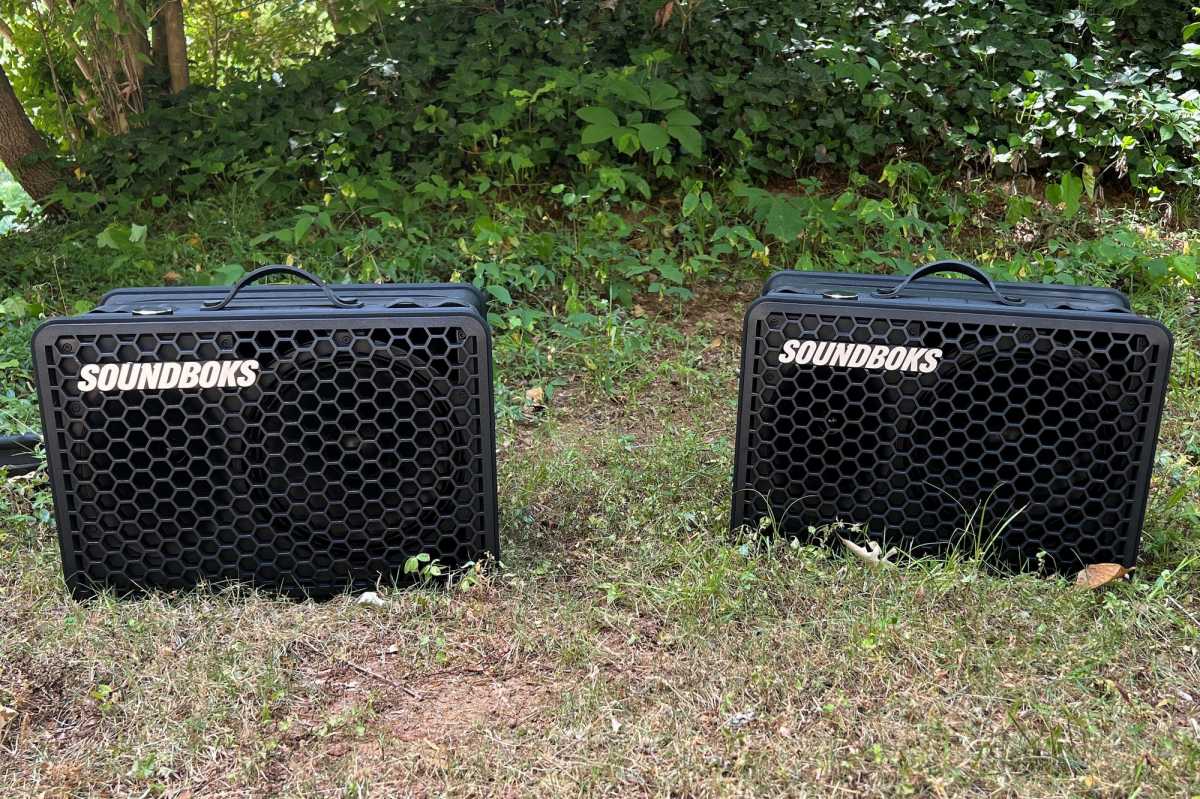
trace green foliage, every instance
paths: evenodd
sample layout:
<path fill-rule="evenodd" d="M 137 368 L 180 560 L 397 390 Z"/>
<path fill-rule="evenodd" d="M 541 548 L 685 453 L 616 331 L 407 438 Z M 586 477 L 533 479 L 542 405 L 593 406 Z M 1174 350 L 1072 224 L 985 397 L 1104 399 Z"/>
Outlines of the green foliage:
<path fill-rule="evenodd" d="M 6 233 L 13 227 L 17 215 L 32 207 L 32 200 L 6 169 L 0 166 L 0 235 Z"/>
<path fill-rule="evenodd" d="M 205 86 L 220 86 L 236 81 L 269 79 L 273 72 L 299 65 L 316 53 L 333 38 L 333 25 L 327 14 L 328 3 L 261 0 L 248 4 L 245 0 L 189 0 L 185 5 L 185 24 L 188 37 L 191 80 Z"/>
<path fill-rule="evenodd" d="M 619 169 L 607 179 L 651 196 L 687 177 L 739 176 L 751 182 L 794 176 L 829 163 L 855 168 L 901 154 L 905 160 L 953 165 L 971 162 L 1003 174 L 1075 172 L 1086 164 L 1099 179 L 1160 188 L 1197 181 L 1200 97 L 1188 65 L 1172 66 L 1180 44 L 1132 23 L 1134 11 L 1125 6 L 1047 13 L 1046 3 L 960 0 L 917 15 L 903 2 L 880 2 L 865 8 L 836 1 L 822 5 L 784 4 L 767 15 L 754 8 L 702 3 L 661 32 L 648 23 L 658 3 L 623 2 L 614 11 L 579 8 L 548 16 L 543 3 L 511 3 L 497 13 L 464 13 L 456 6 L 429 2 L 337 44 L 317 60 L 258 82 L 233 82 L 220 91 L 198 90 L 148 114 L 140 131 L 88 147 L 83 156 L 85 200 L 130 205 L 170 201 L 241 183 L 267 201 L 337 194 L 352 200 L 386 200 L 435 174 L 452 181 L 485 178 L 507 185 L 550 180 L 574 187 L 600 168 Z M 1148 2 L 1144 14 L 1186 25 L 1185 10 Z"/>
<path fill-rule="evenodd" d="M 623 1 L 613 10 L 569 4 L 549 17 L 543 4 L 514 2 L 479 14 L 431 2 L 386 19 L 376 7 L 363 12 L 368 32 L 344 37 L 320 58 L 263 79 L 192 90 L 152 110 L 130 134 L 84 144 L 75 183 L 58 196 L 75 221 L 31 232 L 11 250 L 8 287 L 48 286 L 68 297 L 118 283 L 228 283 L 259 264 L 293 260 L 339 281 L 468 280 L 489 293 L 500 354 L 536 377 L 568 361 L 595 374 L 624 368 L 640 356 L 646 320 L 632 311 L 638 296 L 684 301 L 699 282 L 747 277 L 780 267 L 903 272 L 940 255 L 976 256 L 1005 277 L 1147 286 L 1194 278 L 1194 250 L 1141 233 L 1146 220 L 1185 216 L 1187 194 L 1168 184 L 1195 178 L 1196 108 L 1185 79 L 1161 68 L 1179 52 L 1178 32 L 1190 18 L 1159 3 L 1090 5 L 1087 15 L 1032 3 L 965 0 L 915 15 L 887 1 L 854 12 L 839 0 L 817 7 L 793 3 L 768 16 L 749 8 L 694 3 L 662 30 L 649 23 L 661 3 Z M 1135 218 L 1099 219 L 1101 193 L 1122 171 L 1157 203 Z M 1007 174 L 1054 172 L 1041 190 L 1003 192 L 955 182 L 956 166 Z M 1173 118 L 1170 135 L 1146 135 L 1155 115 Z M 1163 94 L 1153 112 L 1138 106 L 1149 94 Z M 1179 20 L 1171 35 L 1161 33 L 1163 19 Z M 1159 16 L 1158 27 L 1145 25 L 1143 12 Z"/>

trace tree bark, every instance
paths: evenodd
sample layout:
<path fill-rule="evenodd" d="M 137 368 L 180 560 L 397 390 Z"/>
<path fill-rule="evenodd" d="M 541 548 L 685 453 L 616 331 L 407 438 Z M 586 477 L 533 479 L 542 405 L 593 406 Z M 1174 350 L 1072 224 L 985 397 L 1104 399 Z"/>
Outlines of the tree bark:
<path fill-rule="evenodd" d="M 17 45 L 12 28 L 2 19 L 0 19 L 0 37 L 9 43 L 19 54 L 21 51 Z"/>
<path fill-rule="evenodd" d="M 56 188 L 60 180 L 60 175 L 52 163 L 41 156 L 48 156 L 49 152 L 45 141 L 32 125 L 13 89 L 2 66 L 0 66 L 0 159 L 28 194 L 39 204 Z"/>
<path fill-rule="evenodd" d="M 127 81 L 123 89 L 128 105 L 136 112 L 144 111 L 143 96 L 143 81 L 146 63 L 150 52 L 150 43 L 145 31 L 140 25 L 134 13 L 130 12 L 127 3 L 122 3 L 117 7 L 123 25 L 129 30 L 118 39 L 121 55 L 121 65 Z"/>
<path fill-rule="evenodd" d="M 178 94 L 188 87 L 189 83 L 186 34 L 185 36 L 183 8 L 181 0 L 167 0 L 160 13 L 163 15 L 169 68 L 171 93 Z"/>
<path fill-rule="evenodd" d="M 152 27 L 152 59 L 155 69 L 160 73 L 164 75 L 168 74 L 169 66 L 169 59 L 167 47 L 168 36 L 167 38 L 166 16 L 160 8 L 153 18 Z"/>

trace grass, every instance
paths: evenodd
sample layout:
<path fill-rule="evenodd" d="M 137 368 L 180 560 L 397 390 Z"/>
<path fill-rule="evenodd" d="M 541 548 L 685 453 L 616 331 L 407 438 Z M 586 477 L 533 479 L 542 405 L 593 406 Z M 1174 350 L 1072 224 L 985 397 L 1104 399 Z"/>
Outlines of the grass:
<path fill-rule="evenodd" d="M 840 552 L 779 541 L 769 548 L 731 539 L 726 532 L 740 315 L 750 288 L 704 290 L 681 318 L 654 305 L 645 310 L 647 351 L 630 354 L 607 387 L 587 369 L 562 371 L 545 412 L 513 403 L 501 417 L 499 461 L 505 562 L 472 588 L 387 591 L 382 608 L 349 599 L 298 604 L 248 592 L 194 593 L 129 602 L 73 603 L 64 594 L 41 478 L 8 479 L 0 494 L 0 795 L 338 796 L 817 795 L 1192 795 L 1200 793 L 1200 541 L 1195 534 L 1200 467 L 1196 359 L 1185 354 L 1173 382 L 1139 580 L 1084 592 L 1061 579 L 993 576 L 972 560 L 902 562 L 897 569 L 872 570 Z M 1194 351 L 1200 332 L 1192 299 L 1180 290 L 1151 299 L 1172 315 L 1180 352 Z"/>

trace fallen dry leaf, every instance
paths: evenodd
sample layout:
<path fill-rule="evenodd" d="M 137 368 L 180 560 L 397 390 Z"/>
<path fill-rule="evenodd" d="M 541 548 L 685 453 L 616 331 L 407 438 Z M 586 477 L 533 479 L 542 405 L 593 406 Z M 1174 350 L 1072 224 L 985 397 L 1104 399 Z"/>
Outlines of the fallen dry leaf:
<path fill-rule="evenodd" d="M 387 606 L 387 602 L 375 592 L 368 591 L 361 594 L 357 599 L 357 604 L 362 605 L 367 605 L 377 607 Z"/>
<path fill-rule="evenodd" d="M 865 548 L 844 538 L 838 537 L 844 546 L 861 561 L 869 566 L 876 567 L 883 565 L 892 565 L 888 559 L 892 553 L 892 550 L 884 554 L 880 545 L 877 541 L 869 541 Z"/>
<path fill-rule="evenodd" d="M 526 399 L 530 404 L 536 408 L 540 408 L 545 407 L 545 391 L 543 387 L 535 386 L 525 392 Z"/>
<path fill-rule="evenodd" d="M 655 24 L 656 28 L 661 29 L 665 28 L 673 15 L 675 7 L 675 0 L 669 0 L 663 6 L 656 11 L 655 18 Z"/>
<path fill-rule="evenodd" d="M 1101 563 L 1088 565 L 1076 575 L 1076 584 L 1083 588 L 1094 590 L 1114 581 L 1122 578 L 1132 570 L 1116 563 Z"/>

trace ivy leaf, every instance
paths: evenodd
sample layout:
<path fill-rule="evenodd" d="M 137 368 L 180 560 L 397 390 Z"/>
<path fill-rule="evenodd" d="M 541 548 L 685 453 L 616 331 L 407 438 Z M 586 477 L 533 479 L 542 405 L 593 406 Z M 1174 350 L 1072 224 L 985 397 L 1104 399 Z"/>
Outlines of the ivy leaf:
<path fill-rule="evenodd" d="M 577 115 L 586 122 L 603 127 L 612 128 L 616 128 L 620 126 L 620 122 L 617 116 L 610 109 L 599 106 L 590 106 L 577 110 Z"/>
<path fill-rule="evenodd" d="M 642 123 L 635 126 L 642 148 L 648 152 L 661 149 L 669 144 L 670 139 L 666 129 L 657 124 L 647 123 Z"/>

